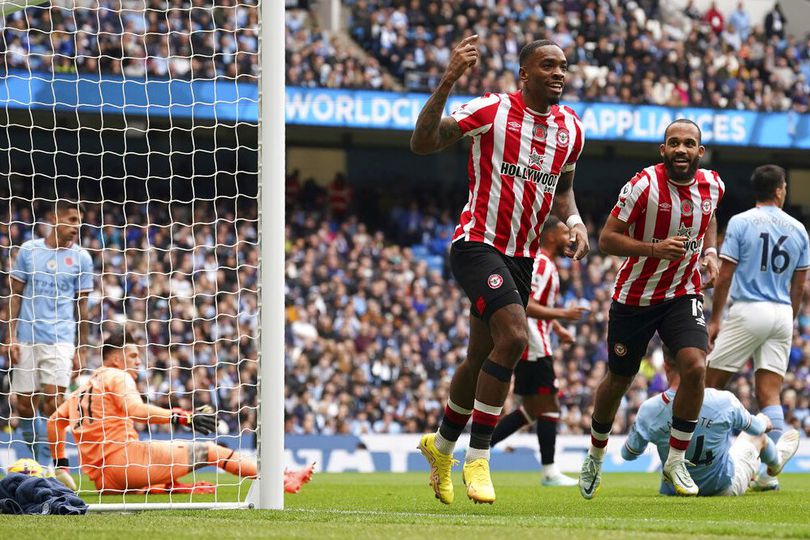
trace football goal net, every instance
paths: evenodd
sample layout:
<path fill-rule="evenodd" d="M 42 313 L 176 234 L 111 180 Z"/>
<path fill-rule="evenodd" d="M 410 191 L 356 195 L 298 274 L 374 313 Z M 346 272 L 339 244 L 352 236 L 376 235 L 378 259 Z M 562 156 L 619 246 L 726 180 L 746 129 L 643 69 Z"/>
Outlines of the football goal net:
<path fill-rule="evenodd" d="M 0 257 L 2 264 L 0 323 L 0 467 L 4 472 L 68 475 L 93 511 L 206 508 L 281 508 L 283 467 L 284 53 L 284 2 L 256 0 L 9 0 L 0 2 L 3 23 L 0 98 Z"/>

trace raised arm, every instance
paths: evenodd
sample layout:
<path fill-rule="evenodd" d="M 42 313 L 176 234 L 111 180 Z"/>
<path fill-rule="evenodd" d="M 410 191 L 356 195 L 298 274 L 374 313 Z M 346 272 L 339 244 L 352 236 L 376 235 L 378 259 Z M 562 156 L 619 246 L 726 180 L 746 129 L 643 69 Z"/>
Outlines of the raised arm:
<path fill-rule="evenodd" d="M 462 40 L 454 49 L 449 63 L 439 84 L 425 104 L 417 119 L 410 143 L 411 150 L 417 154 L 430 154 L 441 150 L 460 139 L 463 134 L 456 120 L 450 117 L 442 118 L 447 99 L 454 84 L 466 70 L 476 65 L 479 57 L 477 46 L 478 35 L 473 35 Z"/>
<path fill-rule="evenodd" d="M 575 171 L 571 170 L 562 174 L 558 182 L 551 211 L 558 218 L 569 227 L 569 244 L 566 248 L 564 254 L 577 260 L 582 259 L 590 250 L 587 230 L 580 217 L 576 204 L 573 186 Z"/>

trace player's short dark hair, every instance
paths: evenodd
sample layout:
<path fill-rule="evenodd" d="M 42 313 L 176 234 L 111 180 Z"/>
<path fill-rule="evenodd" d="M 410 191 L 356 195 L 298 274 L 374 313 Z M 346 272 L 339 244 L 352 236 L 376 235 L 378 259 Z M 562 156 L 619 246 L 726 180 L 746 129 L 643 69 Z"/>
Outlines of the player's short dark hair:
<path fill-rule="evenodd" d="M 526 62 L 536 50 L 542 47 L 547 46 L 554 46 L 559 48 L 559 45 L 554 42 L 550 40 L 544 39 L 540 39 L 531 42 L 525 45 L 521 50 L 519 54 L 519 64 L 522 68 Z"/>
<path fill-rule="evenodd" d="M 699 125 L 693 121 L 689 119 L 685 118 L 680 118 L 673 121 L 669 124 L 665 130 L 664 137 L 664 141 L 666 141 L 668 132 L 671 127 L 676 124 L 683 123 L 693 125 L 697 129 L 698 133 L 698 144 L 701 144 L 702 138 L 702 132 Z"/>
<path fill-rule="evenodd" d="M 133 335 L 128 331 L 121 329 L 116 329 L 111 332 L 104 341 L 102 349 L 102 360 L 110 354 L 122 349 L 124 346 L 137 343 Z"/>
<path fill-rule="evenodd" d="M 80 214 L 84 214 L 85 210 L 84 206 L 81 202 L 76 199 L 69 197 L 62 197 L 57 199 L 55 203 L 53 208 L 55 213 L 59 214 L 59 213 L 73 209 L 79 210 Z"/>
<path fill-rule="evenodd" d="M 754 193 L 754 197 L 757 202 L 769 201 L 775 198 L 777 188 L 784 186 L 786 174 L 784 168 L 771 164 L 767 164 L 756 168 L 751 177 L 751 183 Z"/>

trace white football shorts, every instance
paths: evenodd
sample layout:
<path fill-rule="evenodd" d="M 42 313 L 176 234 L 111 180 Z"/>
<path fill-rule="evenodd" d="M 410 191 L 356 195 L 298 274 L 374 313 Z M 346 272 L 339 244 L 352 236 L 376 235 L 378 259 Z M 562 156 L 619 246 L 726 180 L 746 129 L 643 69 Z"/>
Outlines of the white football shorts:
<path fill-rule="evenodd" d="M 734 465 L 734 475 L 731 485 L 719 495 L 724 496 L 740 496 L 746 493 L 749 487 L 750 482 L 758 472 L 760 465 L 760 457 L 759 452 L 750 440 L 738 438 L 729 450 L 729 454 Z"/>
<path fill-rule="evenodd" d="M 749 358 L 753 357 L 755 370 L 764 369 L 784 376 L 787 369 L 793 331 L 793 313 L 791 305 L 768 302 L 735 302 L 730 309 L 728 318 L 723 324 L 715 342 L 714 348 L 707 358 L 708 367 L 736 373 L 741 370 Z"/>
<path fill-rule="evenodd" d="M 70 382 L 75 348 L 73 344 L 66 343 L 52 344 L 28 344 L 20 343 L 18 361 L 11 368 L 11 392 L 29 394 L 41 390 L 42 385 L 54 385 L 60 387 L 67 387 Z"/>

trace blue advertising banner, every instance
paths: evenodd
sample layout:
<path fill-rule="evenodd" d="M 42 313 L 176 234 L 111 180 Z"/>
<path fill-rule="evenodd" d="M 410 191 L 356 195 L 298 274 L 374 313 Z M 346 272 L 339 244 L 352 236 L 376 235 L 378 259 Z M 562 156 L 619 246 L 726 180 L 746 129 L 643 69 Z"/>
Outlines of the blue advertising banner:
<path fill-rule="evenodd" d="M 581 102 L 569 104 L 582 119 L 587 138 L 598 140 L 638 142 L 660 142 L 665 126 L 677 118 L 690 118 L 702 128 L 704 142 L 723 145 L 781 148 L 810 148 L 810 114 L 784 113 L 763 113 L 747 111 L 682 108 L 678 109 L 656 106 Z M 289 86 L 286 90 L 286 121 L 290 124 L 359 128 L 411 130 L 428 95 L 414 93 L 396 94 L 388 92 L 297 88 Z M 448 113 L 473 98 L 467 96 L 451 96 L 444 112 Z"/>
<path fill-rule="evenodd" d="M 129 79 L 122 77 L 106 76 L 102 78 L 90 75 L 35 73 L 23 71 L 10 71 L 0 84 L 0 106 L 13 109 L 53 110 L 86 113 L 121 113 L 147 116 L 204 119 L 231 123 L 238 122 L 256 123 L 258 116 L 258 86 L 254 84 L 231 81 L 197 81 L 146 79 Z"/>
<path fill-rule="evenodd" d="M 123 77 L 36 73 L 10 71 L 0 84 L 0 106 L 12 109 L 74 111 L 85 113 L 113 113 L 256 124 L 258 117 L 258 88 L 256 84 L 231 81 L 193 81 L 150 79 L 128 79 Z M 571 103 L 583 122 L 587 138 L 597 140 L 659 143 L 665 126 L 676 118 L 689 118 L 701 126 L 705 144 L 780 148 L 810 149 L 810 114 L 778 113 L 690 108 L 676 109 L 656 106 L 597 103 Z M 287 87 L 285 111 L 287 124 L 350 128 L 411 130 L 428 96 L 424 94 Z M 445 109 L 447 113 L 473 98 L 467 96 L 451 96 Z"/>

